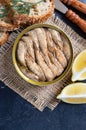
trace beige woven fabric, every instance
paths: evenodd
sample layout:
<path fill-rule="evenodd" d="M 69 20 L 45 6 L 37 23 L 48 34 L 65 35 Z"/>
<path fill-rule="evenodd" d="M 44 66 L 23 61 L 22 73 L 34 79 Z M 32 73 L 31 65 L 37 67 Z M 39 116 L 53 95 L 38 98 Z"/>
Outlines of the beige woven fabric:
<path fill-rule="evenodd" d="M 21 78 L 20 77 L 17 73 L 13 65 L 12 60 L 12 49 L 14 41 L 19 33 L 19 30 L 18 30 L 14 32 L 10 35 L 8 42 L 0 48 L 0 80 L 4 82 L 6 85 L 17 93 L 22 97 L 32 104 L 38 109 L 41 111 L 46 107 L 48 107 L 52 110 L 56 107 L 59 102 L 56 98 L 57 95 L 62 89 L 64 87 L 68 84 L 71 83 L 71 70 L 70 72 L 63 80 L 58 83 L 56 83 L 52 85 L 44 86 L 42 87 L 34 86 L 28 83 Z M 51 17 L 47 22 L 55 25 L 62 29 L 62 30 L 66 32 L 70 39 L 71 39 L 74 53 L 74 57 L 78 54 L 83 50 L 86 49 L 86 40 L 81 37 L 75 32 L 67 25 L 59 19 L 54 17 Z"/>

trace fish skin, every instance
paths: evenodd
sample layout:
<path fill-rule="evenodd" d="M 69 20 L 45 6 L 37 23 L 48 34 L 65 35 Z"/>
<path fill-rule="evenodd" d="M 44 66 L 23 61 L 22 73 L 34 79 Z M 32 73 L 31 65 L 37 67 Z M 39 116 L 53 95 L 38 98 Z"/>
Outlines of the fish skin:
<path fill-rule="evenodd" d="M 70 58 L 70 48 L 68 42 L 64 37 L 65 36 L 61 35 L 61 38 L 63 42 L 63 51 L 65 56 L 67 60 L 68 62 Z"/>
<path fill-rule="evenodd" d="M 48 81 L 52 81 L 55 77 L 55 76 L 52 72 L 51 70 L 45 62 L 42 56 L 41 52 L 37 51 L 36 52 L 36 56 L 38 64 L 39 64 L 43 71 L 47 80 Z"/>
<path fill-rule="evenodd" d="M 55 51 L 56 57 L 60 63 L 63 67 L 64 69 L 67 65 L 67 60 L 64 54 L 60 49 L 59 47 L 55 47 Z"/>
<path fill-rule="evenodd" d="M 52 37 L 50 31 L 47 29 L 45 29 L 46 37 L 48 50 L 53 53 L 54 51 L 54 46 Z"/>
<path fill-rule="evenodd" d="M 60 64 L 58 60 L 54 57 L 52 53 L 48 52 L 48 54 L 52 63 L 56 66 L 58 71 L 57 72 L 57 76 L 59 76 L 64 70 L 63 66 Z"/>
<path fill-rule="evenodd" d="M 37 35 L 38 41 L 39 41 L 39 45 L 41 49 L 44 54 L 47 52 L 47 45 L 46 36 L 45 32 L 43 28 L 37 28 L 35 29 L 34 29 Z"/>
<path fill-rule="evenodd" d="M 37 81 L 39 81 L 39 77 L 35 74 L 29 70 L 27 70 L 29 69 L 23 66 L 21 66 L 19 67 L 21 71 L 24 75 L 30 79 Z"/>
<path fill-rule="evenodd" d="M 38 76 L 40 80 L 41 81 L 45 81 L 45 76 L 41 68 L 34 60 L 31 56 L 27 53 L 25 57 L 26 62 L 28 67 L 31 71 L 37 75 L 38 75 Z"/>
<path fill-rule="evenodd" d="M 35 60 L 35 56 L 34 51 L 32 38 L 29 36 L 23 36 L 22 39 L 24 41 L 27 48 L 28 53 L 29 53 L 34 60 Z"/>
<path fill-rule="evenodd" d="M 62 51 L 63 49 L 63 43 L 61 39 L 60 33 L 55 30 L 51 29 L 48 29 L 50 32 L 52 36 L 52 38 L 56 45 L 57 44 L 60 48 Z"/>
<path fill-rule="evenodd" d="M 26 66 L 25 59 L 26 49 L 25 45 L 23 41 L 19 41 L 18 45 L 17 54 L 17 58 L 21 65 Z"/>
<path fill-rule="evenodd" d="M 33 43 L 35 43 L 36 49 L 39 49 L 39 43 L 36 32 L 33 30 L 30 31 L 26 33 L 26 34 L 32 37 Z"/>

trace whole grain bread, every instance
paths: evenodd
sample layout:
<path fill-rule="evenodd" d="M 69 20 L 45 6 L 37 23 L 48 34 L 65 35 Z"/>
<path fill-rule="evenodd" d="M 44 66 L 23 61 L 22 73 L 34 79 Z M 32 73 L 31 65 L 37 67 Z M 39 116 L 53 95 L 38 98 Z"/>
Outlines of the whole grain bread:
<path fill-rule="evenodd" d="M 19 24 L 17 25 L 24 24 L 29 24 L 27 25 L 31 24 L 40 23 L 46 21 L 49 17 L 53 15 L 54 9 L 54 0 L 46 0 L 38 4 L 34 7 L 30 9 L 30 14 L 29 15 L 25 14 L 16 14 L 14 17 L 14 23 Z M 26 0 L 29 1 L 31 0 Z"/>
<path fill-rule="evenodd" d="M 39 23 L 41 23 L 45 21 L 51 16 L 53 15 L 54 11 L 54 0 L 45 0 L 36 5 L 31 8 L 30 11 L 29 15 L 25 14 L 20 14 L 16 12 L 13 16 L 11 20 L 13 22 L 11 23 L 4 21 L 0 20 L 0 29 L 3 30 L 11 31 L 17 28 L 22 25 L 29 25 Z M 29 2 L 37 2 L 40 0 L 24 0 L 22 1 Z"/>
<path fill-rule="evenodd" d="M 0 19 L 0 30 L 5 31 L 11 31 L 16 30 L 19 26 L 12 23 L 9 23 L 4 21 Z"/>
<path fill-rule="evenodd" d="M 6 16 L 8 17 L 4 17 L 2 18 L 1 16 L 0 21 L 0 30 L 5 31 L 12 31 L 17 28 L 17 25 L 14 25 L 12 21 L 10 20 L 12 20 L 11 17 L 10 17 Z M 9 0 L 6 2 L 5 0 L 1 0 L 3 1 L 0 1 L 0 16 L 2 11 L 4 8 L 5 10 L 5 6 Z M 13 11 L 10 11 L 10 15 L 12 12 Z"/>

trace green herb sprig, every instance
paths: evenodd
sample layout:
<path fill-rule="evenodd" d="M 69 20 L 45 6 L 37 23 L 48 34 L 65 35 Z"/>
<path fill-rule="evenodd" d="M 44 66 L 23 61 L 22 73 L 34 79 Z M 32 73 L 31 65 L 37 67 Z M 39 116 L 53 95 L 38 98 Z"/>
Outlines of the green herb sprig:
<path fill-rule="evenodd" d="M 3 18 L 7 16 L 10 12 L 12 10 L 14 11 L 14 15 L 16 13 L 22 14 L 26 14 L 29 15 L 30 11 L 30 9 L 34 6 L 35 6 L 40 3 L 44 1 L 45 0 L 39 0 L 39 1 L 34 3 L 26 2 L 22 0 L 12 0 L 12 2 L 11 3 L 7 3 L 3 5 L 4 6 L 0 8 L 0 18 Z"/>

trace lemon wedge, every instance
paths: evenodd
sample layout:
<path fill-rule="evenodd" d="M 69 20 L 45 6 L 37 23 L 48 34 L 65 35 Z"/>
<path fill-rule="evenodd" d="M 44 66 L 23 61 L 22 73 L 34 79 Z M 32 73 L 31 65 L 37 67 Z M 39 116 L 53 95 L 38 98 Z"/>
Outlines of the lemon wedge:
<path fill-rule="evenodd" d="M 72 81 L 74 81 L 81 80 L 79 81 L 84 80 L 86 79 L 86 50 L 85 50 L 81 52 L 75 59 L 72 66 Z"/>
<path fill-rule="evenodd" d="M 80 83 L 73 83 L 69 85 L 67 85 L 57 97 L 57 99 L 59 99 L 63 101 L 64 102 L 74 104 L 81 104 L 86 103 L 86 83 L 82 83 L 78 82 Z"/>

